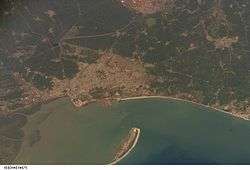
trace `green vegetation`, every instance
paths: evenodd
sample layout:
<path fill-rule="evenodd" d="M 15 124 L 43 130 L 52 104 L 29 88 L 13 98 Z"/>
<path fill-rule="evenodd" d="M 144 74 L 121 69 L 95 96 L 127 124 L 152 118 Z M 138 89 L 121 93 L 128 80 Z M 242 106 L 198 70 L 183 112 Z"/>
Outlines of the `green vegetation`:
<path fill-rule="evenodd" d="M 155 76 L 155 80 L 151 85 L 151 90 L 161 94 L 168 95 L 188 94 L 193 96 L 203 103 L 211 105 L 216 104 L 223 107 L 233 103 L 237 112 L 246 113 L 250 100 L 250 5 L 249 0 L 225 0 L 217 1 L 205 0 L 203 5 L 196 1 L 176 0 L 174 8 L 151 15 L 140 15 L 120 6 L 119 1 L 103 0 L 88 0 L 71 2 L 67 0 L 52 3 L 45 0 L 30 1 L 12 0 L 3 0 L 4 5 L 0 5 L 0 114 L 18 109 L 26 114 L 27 109 L 20 110 L 23 106 L 21 100 L 26 97 L 21 84 L 16 79 L 16 74 L 35 87 L 40 90 L 50 90 L 53 86 L 53 78 L 71 80 L 79 71 L 79 63 L 87 66 L 96 62 L 100 55 L 100 51 L 109 51 L 128 58 L 135 58 L 152 67 L 146 67 L 148 73 Z M 11 140 L 3 137 L 8 137 L 21 139 L 23 135 L 19 126 L 9 125 L 14 128 L 1 130 L 0 141 L 0 163 L 13 159 L 15 152 L 19 149 L 20 142 L 13 142 L 8 145 L 6 141 Z M 107 96 L 106 90 L 101 87 L 92 90 L 90 94 L 93 98 L 100 99 Z M 40 139 L 39 131 L 34 131 L 30 145 Z M 102 80 L 106 78 L 105 71 L 99 70 L 97 74 Z M 108 92 L 120 95 L 119 89 Z M 89 98 L 83 94 L 82 99 Z"/>
<path fill-rule="evenodd" d="M 12 116 L 0 116 L 0 160 L 0 164 L 10 164 L 17 154 L 21 146 L 21 145 L 24 135 L 23 131 L 21 129 L 26 123 L 27 121 L 25 116 L 21 114 L 12 114 Z"/>
<path fill-rule="evenodd" d="M 90 95 L 95 99 L 101 99 L 106 96 L 106 90 L 101 87 L 97 88 L 95 88 L 90 91 Z"/>
<path fill-rule="evenodd" d="M 12 16 L 12 20 L 19 20 L 15 24 L 11 22 L 1 29 L 2 41 L 9 41 L 8 45 L 1 43 L 1 62 L 5 65 L 12 68 L 12 71 L 21 73 L 26 81 L 33 83 L 35 87 L 42 90 L 53 87 L 52 78 L 55 77 L 60 79 L 73 78 L 78 71 L 78 63 L 81 62 L 89 64 L 94 63 L 98 57 L 98 50 L 109 50 L 127 57 L 139 56 L 144 62 L 154 64 L 154 68 L 149 68 L 148 72 L 158 77 L 157 81 L 152 84 L 152 88 L 168 94 L 185 93 L 201 93 L 206 104 L 219 102 L 225 104 L 233 100 L 242 101 L 248 100 L 250 95 L 249 65 L 250 61 L 249 54 L 249 1 L 207 1 L 203 4 L 199 4 L 195 1 L 187 1 L 177 0 L 171 11 L 167 11 L 147 16 L 142 16 L 131 12 L 124 8 L 120 8 L 116 2 L 105 1 L 101 2 L 96 1 L 94 6 L 89 7 L 90 2 L 78 2 L 77 4 L 62 2 L 61 8 L 64 12 L 46 7 L 40 9 L 43 13 L 37 13 L 35 18 L 27 14 L 26 4 L 12 5 L 11 11 L 6 13 L 2 18 Z M 22 92 L 15 90 L 8 94 L 7 98 L 14 98 Z M 10 33 L 17 40 L 17 45 L 10 37 Z M 61 21 L 65 25 L 63 30 L 59 29 Z M 81 10 L 88 13 L 87 17 L 81 15 Z M 34 3 L 43 4 L 42 0 Z M 36 11 L 30 7 L 30 11 Z M 68 11 L 63 10 L 66 6 Z M 38 27 L 39 21 L 42 26 Z M 12 54 L 7 52 L 13 50 Z M 55 19 L 55 23 L 50 22 Z"/>

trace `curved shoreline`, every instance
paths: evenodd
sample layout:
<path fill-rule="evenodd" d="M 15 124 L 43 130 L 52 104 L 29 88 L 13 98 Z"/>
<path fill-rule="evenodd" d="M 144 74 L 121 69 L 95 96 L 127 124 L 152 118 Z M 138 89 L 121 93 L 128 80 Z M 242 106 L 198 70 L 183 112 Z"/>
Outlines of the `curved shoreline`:
<path fill-rule="evenodd" d="M 129 100 L 133 100 L 148 99 L 152 98 L 165 99 L 179 101 L 190 103 L 195 105 L 204 107 L 210 109 L 221 112 L 228 114 L 234 117 L 239 118 L 244 120 L 249 121 L 250 119 L 247 118 L 243 116 L 234 114 L 230 112 L 223 110 L 210 106 L 200 103 L 199 103 L 192 101 L 184 99 L 177 98 L 173 97 L 161 96 L 138 96 L 136 97 L 132 97 L 122 98 L 119 100 L 120 102 Z"/>
<path fill-rule="evenodd" d="M 133 149 L 136 145 L 140 136 L 141 130 L 138 128 L 136 128 L 137 132 L 136 137 L 133 143 L 133 144 L 125 154 L 121 157 L 108 164 L 109 165 L 115 165 L 116 164 L 126 157 Z"/>

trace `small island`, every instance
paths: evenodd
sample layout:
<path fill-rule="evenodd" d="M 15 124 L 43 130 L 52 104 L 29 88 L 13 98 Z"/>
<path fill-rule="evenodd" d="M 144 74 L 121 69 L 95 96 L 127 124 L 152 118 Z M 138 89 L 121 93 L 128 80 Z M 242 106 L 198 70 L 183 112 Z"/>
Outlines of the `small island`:
<path fill-rule="evenodd" d="M 114 159 L 110 164 L 113 165 L 117 163 L 129 154 L 131 151 L 136 145 L 138 141 L 140 134 L 140 130 L 141 129 L 133 127 L 135 128 L 131 128 L 131 129 L 128 134 L 126 138 L 123 140 L 116 153 Z"/>

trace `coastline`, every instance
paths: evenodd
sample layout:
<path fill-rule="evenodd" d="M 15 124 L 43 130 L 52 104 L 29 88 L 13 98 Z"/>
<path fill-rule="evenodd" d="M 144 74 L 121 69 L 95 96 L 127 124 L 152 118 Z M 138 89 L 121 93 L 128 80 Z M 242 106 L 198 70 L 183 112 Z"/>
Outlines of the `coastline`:
<path fill-rule="evenodd" d="M 195 105 L 204 107 L 210 109 L 228 114 L 234 117 L 239 118 L 244 120 L 249 121 L 250 119 L 240 115 L 234 114 L 230 112 L 223 110 L 210 106 L 200 103 L 199 103 L 192 101 L 184 99 L 172 97 L 164 96 L 160 96 L 154 95 L 152 96 L 139 96 L 123 98 L 119 99 L 120 102 L 129 100 L 133 100 L 148 99 L 152 98 L 165 99 L 179 101 L 190 103 Z"/>
<path fill-rule="evenodd" d="M 235 115 L 229 112 L 222 110 L 209 106 L 203 104 L 188 100 L 177 98 L 173 97 L 152 95 L 153 96 L 137 96 L 133 97 L 115 98 L 110 98 L 110 100 L 121 102 L 126 101 L 133 100 L 150 99 L 164 99 L 169 100 L 180 101 L 190 103 L 195 105 L 204 107 L 210 109 L 225 113 L 226 114 L 228 115 L 229 114 L 233 117 L 235 117 L 243 119 L 249 121 L 249 119 Z M 134 148 L 137 144 L 139 139 L 141 130 L 139 129 L 138 135 L 136 135 L 136 137 L 132 145 L 126 152 L 126 153 L 119 158 L 115 160 L 111 161 L 111 163 L 106 163 L 109 165 L 114 165 L 118 163 L 124 159 L 124 158 L 130 154 L 130 153 Z M 70 100 L 70 97 L 68 96 L 60 96 L 63 97 L 69 97 Z M 92 101 L 95 102 L 99 102 L 97 101 Z M 81 106 L 81 107 L 85 107 L 86 105 L 85 106 Z M 56 100 L 55 98 L 54 100 Z"/>
<path fill-rule="evenodd" d="M 40 100 L 37 102 L 33 102 L 35 103 L 28 104 L 23 107 L 17 109 L 10 112 L 9 111 L 9 115 L 13 115 L 17 114 L 17 113 L 19 114 L 24 113 L 21 115 L 25 115 L 27 116 L 29 115 L 29 111 L 26 115 L 24 112 L 24 110 L 26 110 L 34 106 L 38 105 L 42 105 L 47 104 L 61 98 L 68 97 L 65 95 L 60 95 L 62 96 L 57 96 L 46 99 Z M 19 112 L 21 111 L 21 113 L 18 113 Z"/>
<path fill-rule="evenodd" d="M 109 165 L 115 165 L 116 164 L 126 157 L 133 149 L 136 145 L 139 139 L 141 131 L 139 128 L 133 128 L 137 131 L 136 138 L 135 137 L 134 141 L 131 147 L 127 150 L 125 154 L 121 155 L 123 156 L 115 160 L 108 164 Z"/>
<path fill-rule="evenodd" d="M 247 118 L 246 116 L 234 113 L 227 111 L 211 106 L 200 103 L 186 99 L 174 97 L 168 96 L 158 95 L 154 95 L 148 96 L 145 95 L 141 96 L 128 97 L 120 98 L 122 97 L 116 98 L 117 97 L 105 98 L 111 101 L 118 101 L 120 102 L 130 100 L 135 100 L 146 99 L 155 98 L 171 100 L 180 101 L 190 103 L 195 105 L 204 107 L 210 109 L 225 113 L 226 114 L 228 114 L 234 117 L 249 121 L 250 121 L 250 118 Z M 46 104 L 58 99 L 65 97 L 69 97 L 69 98 L 74 106 L 78 108 L 80 107 L 84 107 L 92 103 L 97 102 L 97 101 L 98 100 L 94 99 L 83 101 L 81 101 L 81 103 L 79 105 L 74 102 L 73 102 L 71 97 L 67 95 L 63 95 L 54 97 L 51 98 L 46 100 L 42 100 L 38 102 L 25 106 L 23 109 L 25 109 L 32 106 L 37 104 L 40 105 Z M 11 114 L 15 113 L 16 112 L 11 112 Z M 17 111 L 19 110 L 21 109 L 17 109 Z"/>

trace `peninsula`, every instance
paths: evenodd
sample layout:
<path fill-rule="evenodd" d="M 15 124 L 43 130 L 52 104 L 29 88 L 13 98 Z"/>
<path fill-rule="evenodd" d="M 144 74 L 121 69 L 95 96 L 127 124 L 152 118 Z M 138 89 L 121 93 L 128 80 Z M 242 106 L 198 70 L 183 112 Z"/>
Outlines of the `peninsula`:
<path fill-rule="evenodd" d="M 110 163 L 111 165 L 116 164 L 125 157 L 129 154 L 136 145 L 138 141 L 140 134 L 140 130 L 141 129 L 133 127 L 135 128 L 131 128 L 131 129 L 128 134 L 127 136 L 122 142 L 115 155 L 114 160 Z"/>

